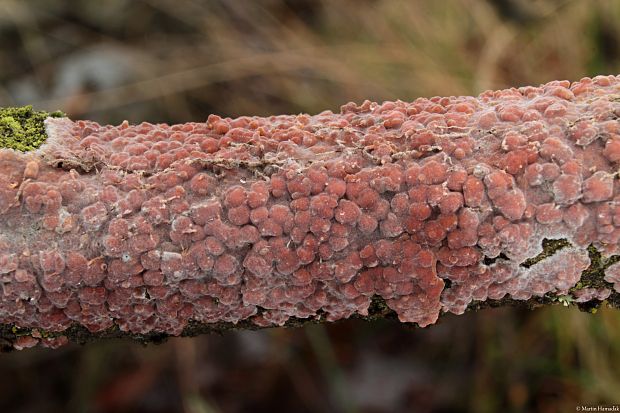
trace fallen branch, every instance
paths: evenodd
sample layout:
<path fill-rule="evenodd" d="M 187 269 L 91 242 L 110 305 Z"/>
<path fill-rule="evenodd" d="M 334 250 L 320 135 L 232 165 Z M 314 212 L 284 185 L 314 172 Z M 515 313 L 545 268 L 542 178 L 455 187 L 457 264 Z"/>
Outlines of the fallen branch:
<path fill-rule="evenodd" d="M 620 201 L 617 166 L 620 159 L 620 77 L 600 76 L 575 82 L 558 81 L 539 86 L 486 92 L 477 97 L 436 97 L 408 102 L 346 104 L 339 113 L 224 119 L 212 114 L 205 123 L 102 126 L 92 121 L 74 121 L 58 115 L 46 119 L 43 139 L 33 131 L 43 131 L 42 114 L 26 108 L 0 112 L 0 141 L 6 149 L 0 149 L 0 336 L 5 349 L 43 345 L 56 347 L 70 340 L 80 342 L 103 337 L 132 337 L 146 341 L 207 331 L 330 322 L 355 316 L 364 318 L 391 317 L 423 327 L 435 323 L 444 312 L 459 314 L 485 305 L 575 303 L 590 311 L 604 301 L 620 307 Z"/>

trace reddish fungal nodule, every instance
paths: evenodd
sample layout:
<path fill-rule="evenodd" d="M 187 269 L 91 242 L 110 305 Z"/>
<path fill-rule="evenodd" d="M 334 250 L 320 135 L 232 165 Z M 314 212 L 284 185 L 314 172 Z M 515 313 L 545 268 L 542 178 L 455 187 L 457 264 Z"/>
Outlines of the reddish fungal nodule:
<path fill-rule="evenodd" d="M 555 202 L 562 205 L 568 205 L 572 204 L 581 198 L 581 189 L 582 183 L 580 177 L 574 175 L 562 174 L 554 181 L 552 188 Z"/>
<path fill-rule="evenodd" d="M 525 197 L 522 191 L 519 188 L 497 194 L 493 200 L 494 206 L 501 212 L 503 216 L 512 221 L 521 219 L 527 206 Z"/>
<path fill-rule="evenodd" d="M 267 183 L 262 181 L 258 181 L 253 183 L 250 187 L 250 190 L 247 195 L 248 205 L 251 208 L 258 208 L 264 206 L 269 198 L 269 191 Z"/>
<path fill-rule="evenodd" d="M 213 190 L 217 180 L 208 174 L 204 173 L 199 173 L 194 175 L 190 182 L 190 187 L 191 191 L 196 193 L 200 195 L 206 195 Z"/>
<path fill-rule="evenodd" d="M 293 223 L 293 219 L 294 217 L 288 206 L 281 204 L 275 204 L 270 208 L 269 213 L 269 217 L 273 219 L 275 222 L 283 227 L 290 227 Z"/>
<path fill-rule="evenodd" d="M 234 225 L 239 226 L 246 224 L 250 221 L 250 209 L 244 205 L 239 206 L 230 208 L 228 211 L 227 216 L 228 220 Z"/>
<path fill-rule="evenodd" d="M 35 161 L 30 161 L 28 162 L 27 162 L 24 170 L 23 177 L 25 179 L 36 179 L 39 171 L 39 163 Z"/>
<path fill-rule="evenodd" d="M 378 225 L 378 221 L 373 217 L 367 214 L 362 214 L 359 219 L 358 223 L 358 227 L 363 234 L 369 234 L 373 233 L 376 229 Z"/>
<path fill-rule="evenodd" d="M 611 162 L 616 162 L 620 161 L 620 136 L 614 136 L 608 139 L 603 150 L 603 155 Z"/>
<path fill-rule="evenodd" d="M 463 195 L 459 192 L 451 192 L 442 197 L 439 202 L 439 207 L 440 211 L 444 214 L 452 214 L 457 212 L 463 205 L 464 200 L 463 199 Z"/>
<path fill-rule="evenodd" d="M 343 180 L 335 178 L 328 178 L 326 185 L 326 192 L 331 195 L 333 195 L 339 198 L 343 196 L 346 192 L 346 184 Z"/>
<path fill-rule="evenodd" d="M 597 171 L 583 182 L 583 202 L 587 203 L 604 201 L 612 198 L 613 194 L 613 188 L 614 174 L 603 171 Z"/>
<path fill-rule="evenodd" d="M 485 195 L 485 190 L 483 182 L 478 178 L 474 176 L 469 176 L 466 180 L 464 184 L 463 189 L 464 201 L 467 206 L 474 207 L 479 207 L 482 205 Z"/>
<path fill-rule="evenodd" d="M 0 256 L 0 274 L 7 274 L 17 270 L 19 265 L 18 258 L 16 254 L 2 253 Z"/>
<path fill-rule="evenodd" d="M 338 206 L 335 210 L 335 220 L 343 224 L 354 225 L 358 220 L 360 218 L 361 212 L 360 208 L 354 202 L 343 199 L 339 201 Z"/>
<path fill-rule="evenodd" d="M 616 292 L 620 292 L 620 261 L 619 263 L 615 263 L 611 265 L 605 270 L 605 274 L 604 279 L 606 282 L 614 284 L 614 288 Z"/>
<path fill-rule="evenodd" d="M 536 220 L 543 225 L 548 224 L 552 224 L 560 222 L 562 220 L 563 216 L 562 210 L 559 207 L 552 203 L 540 204 L 542 205 L 537 206 L 536 211 Z"/>
<path fill-rule="evenodd" d="M 250 321 L 261 326 L 284 324 L 290 318 L 324 317 L 329 321 L 369 312 L 370 298 L 379 295 L 404 323 L 433 324 L 442 310 L 461 314 L 473 300 L 517 298 L 569 293 L 590 261 L 584 248 L 591 244 L 606 254 L 620 254 L 620 210 L 614 188 L 620 153 L 620 126 L 608 114 L 620 112 L 615 98 L 620 80 L 613 76 L 484 93 L 477 97 L 450 97 L 401 102 L 346 104 L 337 115 L 328 111 L 315 115 L 227 118 L 211 115 L 206 123 L 102 126 L 90 121 L 47 120 L 48 140 L 37 152 L 24 154 L 0 149 L 0 273 L 8 286 L 0 300 L 0 323 L 63 332 L 72 322 L 95 332 L 114 327 L 139 334 L 158 332 L 179 335 L 191 319 L 203 323 Z M 572 244 L 526 269 L 519 264 L 539 253 L 542 239 L 565 239 Z M 24 336 L 13 344 L 17 349 L 39 344 L 58 346 L 66 340 Z M 87 171 L 58 168 L 60 160 L 82 158 L 98 166 Z M 575 296 L 576 300 L 600 299 L 611 292 L 592 288 Z M 606 270 L 606 280 L 619 289 L 620 271 L 613 265 Z"/>
<path fill-rule="evenodd" d="M 81 217 L 84 225 L 86 229 L 91 230 L 98 230 L 101 226 L 108 218 L 108 212 L 105 206 L 102 202 L 97 202 L 83 209 L 81 213 Z"/>
<path fill-rule="evenodd" d="M 451 190 L 451 191 L 455 191 L 462 192 L 463 186 L 468 176 L 467 171 L 463 170 L 457 170 L 452 172 L 448 175 L 447 184 L 447 188 Z"/>
<path fill-rule="evenodd" d="M 225 199 L 225 203 L 228 207 L 232 208 L 234 207 L 238 207 L 242 205 L 246 202 L 246 190 L 241 186 L 236 185 L 229 189 L 226 195 Z"/>
<path fill-rule="evenodd" d="M 440 163 L 435 160 L 431 160 L 433 161 L 428 162 L 421 166 L 420 170 L 417 177 L 418 182 L 427 185 L 433 184 L 437 184 L 441 183 L 445 181 L 447 176 L 447 165 Z"/>

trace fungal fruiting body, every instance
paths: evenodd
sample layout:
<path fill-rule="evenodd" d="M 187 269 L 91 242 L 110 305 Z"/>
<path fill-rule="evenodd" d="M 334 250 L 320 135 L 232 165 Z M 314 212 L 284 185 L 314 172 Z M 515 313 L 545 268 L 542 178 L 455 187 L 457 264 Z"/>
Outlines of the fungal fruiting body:
<path fill-rule="evenodd" d="M 620 76 L 601 76 L 576 82 L 556 81 L 545 85 L 484 92 L 480 96 L 419 98 L 413 102 L 349 103 L 335 113 L 225 119 L 212 115 L 203 123 L 102 126 L 94 122 L 55 118 L 46 119 L 47 141 L 37 149 L 26 153 L 0 148 L 0 324 L 15 326 L 23 332 L 12 344 L 19 349 L 39 343 L 53 347 L 68 341 L 64 331 L 76 324 L 94 333 L 114 329 L 136 335 L 155 332 L 179 336 L 191 321 L 203 324 L 244 321 L 259 326 L 283 325 L 292 318 L 336 320 L 368 313 L 372 298 L 380 297 L 403 321 L 425 326 L 435 323 L 441 312 L 463 313 L 471 303 L 508 297 L 516 300 L 572 294 L 591 261 L 587 248 L 593 245 L 606 259 L 619 253 L 620 203 L 617 169 L 620 158 Z M 576 300 L 604 299 L 620 291 L 619 271 L 613 265 L 601 285 L 575 292 Z M 565 241 L 564 247 L 541 259 L 543 239 Z"/>

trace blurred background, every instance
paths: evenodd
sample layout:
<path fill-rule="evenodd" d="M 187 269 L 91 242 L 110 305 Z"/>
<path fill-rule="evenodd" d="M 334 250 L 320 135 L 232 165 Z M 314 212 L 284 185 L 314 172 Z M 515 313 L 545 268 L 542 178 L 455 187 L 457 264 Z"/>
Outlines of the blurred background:
<path fill-rule="evenodd" d="M 0 106 L 30 104 L 39 109 L 61 109 L 74 118 L 87 118 L 103 123 L 205 120 L 209 112 L 227 116 L 334 111 L 347 101 L 413 99 L 420 96 L 475 94 L 492 89 L 620 72 L 620 2 L 609 0 L 456 0 L 434 1 L 364 0 L 268 0 L 264 1 L 218 0 L 74 0 L 0 0 Z M 196 413 L 235 412 L 573 412 L 577 406 L 620 403 L 620 312 L 603 308 L 594 316 L 558 306 L 531 311 L 507 308 L 443 317 L 439 324 L 427 329 L 412 329 L 390 322 L 367 323 L 357 320 L 300 329 L 277 329 L 170 340 L 162 345 L 141 346 L 127 341 L 106 341 L 81 347 L 73 345 L 54 351 L 39 349 L 0 355 L 0 412 L 173 412 Z"/>

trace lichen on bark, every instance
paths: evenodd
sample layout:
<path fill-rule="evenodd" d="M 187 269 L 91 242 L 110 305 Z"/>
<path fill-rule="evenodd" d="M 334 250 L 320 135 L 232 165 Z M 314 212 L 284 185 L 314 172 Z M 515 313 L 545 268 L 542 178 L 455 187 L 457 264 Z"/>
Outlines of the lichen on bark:
<path fill-rule="evenodd" d="M 47 137 L 44 122 L 49 117 L 62 117 L 66 116 L 63 112 L 57 111 L 53 112 L 39 111 L 34 110 L 31 105 L 20 107 L 12 107 L 0 108 L 0 148 L 8 148 L 23 152 L 31 151 L 37 148 L 44 143 Z"/>

